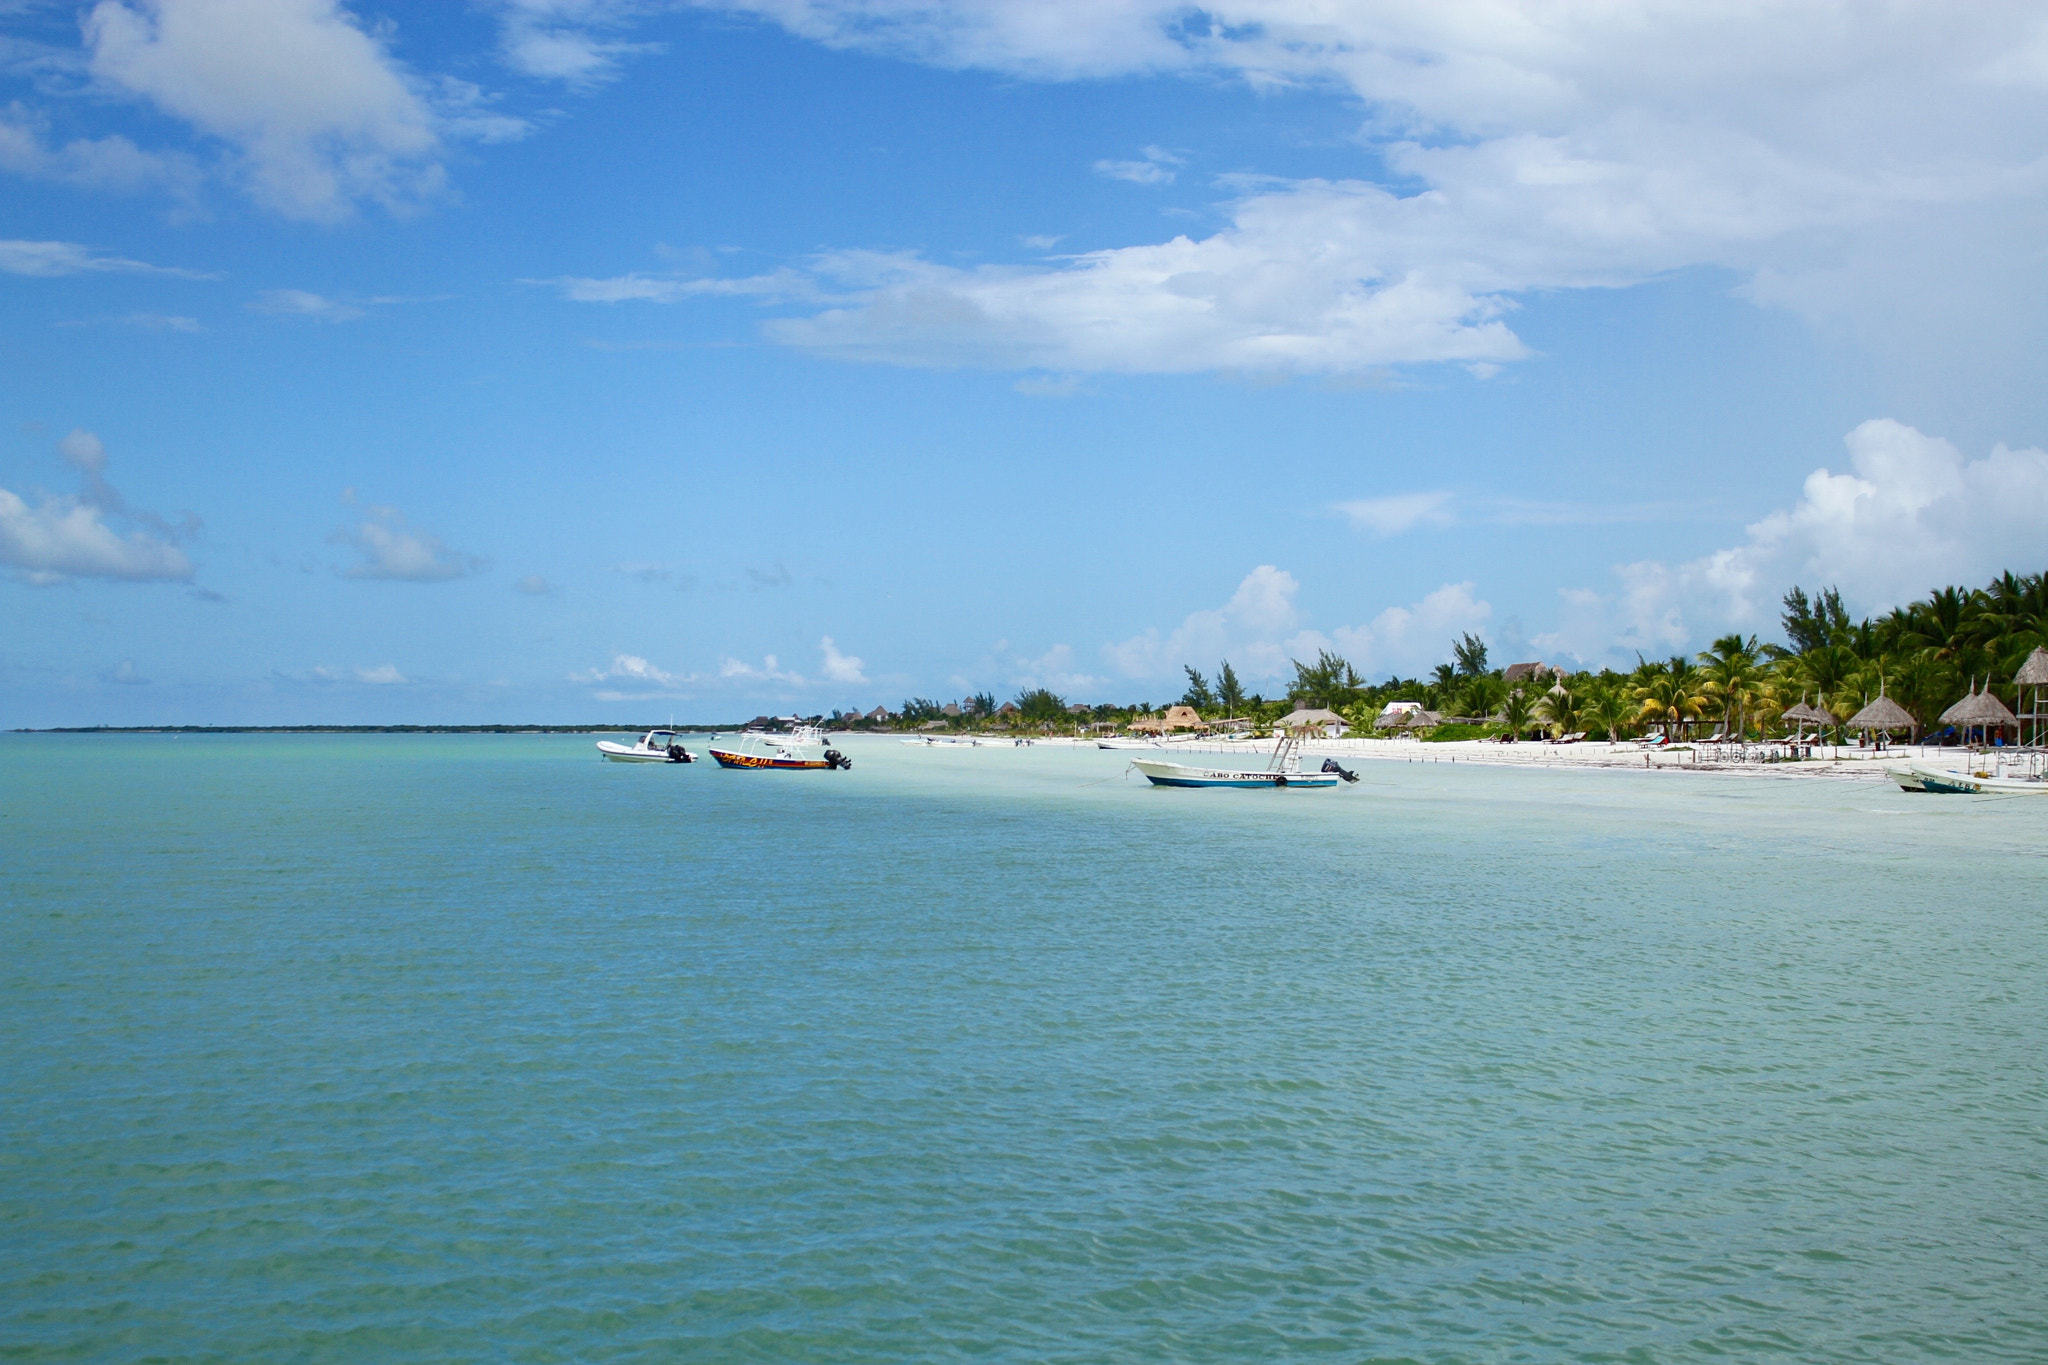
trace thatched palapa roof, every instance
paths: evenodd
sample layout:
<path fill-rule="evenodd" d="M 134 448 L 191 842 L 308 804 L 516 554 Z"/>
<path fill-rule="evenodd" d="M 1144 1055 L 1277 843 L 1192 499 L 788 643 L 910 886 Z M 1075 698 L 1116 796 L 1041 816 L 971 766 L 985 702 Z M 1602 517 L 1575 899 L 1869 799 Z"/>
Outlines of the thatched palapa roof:
<path fill-rule="evenodd" d="M 2015 684 L 2021 686 L 2048 686 L 2048 650 L 2037 646 L 2031 653 L 2014 678 Z"/>
<path fill-rule="evenodd" d="M 1168 729 L 1187 728 L 1201 728 L 1206 724 L 1194 708 L 1186 705 L 1175 705 L 1168 708 L 1162 718 L 1164 727 Z"/>
<path fill-rule="evenodd" d="M 1915 729 L 1917 723 L 1911 715 L 1881 692 L 1880 697 L 1870 702 L 1847 722 L 1847 728 L 1861 730 Z"/>
<path fill-rule="evenodd" d="M 1988 692 L 1988 683 L 1985 690 L 1975 692 L 1945 712 L 1943 718 L 1946 723 L 1969 727 L 1983 727 L 2012 726 L 2017 723 L 2013 713 L 1994 695 Z"/>
<path fill-rule="evenodd" d="M 1277 727 L 1290 729 L 1332 725 L 1348 725 L 1347 721 L 1335 712 L 1326 708 L 1304 709 L 1297 708 L 1276 722 Z"/>

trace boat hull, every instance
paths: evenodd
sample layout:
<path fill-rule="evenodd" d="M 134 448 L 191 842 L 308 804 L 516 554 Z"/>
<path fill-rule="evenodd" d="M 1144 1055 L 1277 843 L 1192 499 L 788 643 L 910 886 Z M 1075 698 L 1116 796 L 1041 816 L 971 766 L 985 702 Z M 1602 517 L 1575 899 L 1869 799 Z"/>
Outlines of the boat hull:
<path fill-rule="evenodd" d="M 1171 787 L 1216 788 L 1318 789 L 1340 785 L 1341 776 L 1333 772 L 1279 772 L 1263 770 L 1235 770 L 1199 768 L 1154 760 L 1139 759 L 1131 762 L 1152 784 Z"/>
<path fill-rule="evenodd" d="M 2048 782 L 1978 775 L 1914 764 L 1904 770 L 1906 777 L 1896 768 L 1887 771 L 1904 789 L 1939 794 L 1979 794 L 2048 796 Z M 1918 788 L 1907 785 L 1908 777 L 1919 782 Z"/>
<path fill-rule="evenodd" d="M 634 763 L 685 763 L 694 761 L 694 755 L 684 758 L 672 757 L 664 751 L 652 750 L 626 746 L 600 741 L 596 745 L 602 757 L 608 761 Z"/>
<path fill-rule="evenodd" d="M 732 769 L 753 769 L 822 770 L 835 766 L 825 758 L 810 759 L 746 754 L 713 747 L 709 749 L 710 756 L 722 767 Z"/>

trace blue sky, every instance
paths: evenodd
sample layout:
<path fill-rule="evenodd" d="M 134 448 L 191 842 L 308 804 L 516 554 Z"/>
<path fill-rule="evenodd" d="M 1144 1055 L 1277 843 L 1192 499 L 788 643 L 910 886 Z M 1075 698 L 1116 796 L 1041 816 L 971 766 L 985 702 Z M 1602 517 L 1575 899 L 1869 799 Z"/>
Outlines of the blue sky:
<path fill-rule="evenodd" d="M 1224 656 L 1269 691 L 1293 657 L 1337 647 L 1373 675 L 1425 673 L 1467 629 L 1505 655 L 1597 664 L 1692 648 L 1729 629 L 1771 630 L 1785 588 L 1831 581 L 1862 611 L 2041 561 L 2048 483 L 2041 351 L 2048 31 L 2025 7 L 1675 5 L 1141 4 L 517 0 L 456 6 L 335 5 L 324 0 L 0 2 L 0 624 L 0 724 L 712 719 L 1047 685 L 1080 700 L 1162 699 Z"/>

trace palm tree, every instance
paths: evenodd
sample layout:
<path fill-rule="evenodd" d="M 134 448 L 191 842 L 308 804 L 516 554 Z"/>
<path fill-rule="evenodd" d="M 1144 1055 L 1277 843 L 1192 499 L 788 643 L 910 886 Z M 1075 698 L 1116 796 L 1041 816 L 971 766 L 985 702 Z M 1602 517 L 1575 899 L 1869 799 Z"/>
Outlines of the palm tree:
<path fill-rule="evenodd" d="M 1635 690 L 1640 706 L 1638 720 L 1661 726 L 1668 738 L 1676 738 L 1678 729 L 1688 720 L 1696 718 L 1700 712 L 1699 681 L 1697 673 L 1683 657 L 1675 656 L 1664 665 L 1644 665 L 1638 672 L 1642 679 Z"/>
<path fill-rule="evenodd" d="M 1492 714 L 1494 710 L 1505 698 L 1506 686 L 1497 676 L 1483 673 L 1466 679 L 1459 693 L 1460 703 L 1468 716 L 1484 718 Z"/>
<path fill-rule="evenodd" d="M 1538 714 L 1550 725 L 1554 737 L 1579 732 L 1585 724 L 1584 708 L 1561 683 L 1549 690 L 1537 703 Z"/>
<path fill-rule="evenodd" d="M 1634 720 L 1640 708 L 1631 704 L 1631 699 L 1618 686 L 1596 690 L 1587 703 L 1584 713 L 1585 723 L 1607 734 L 1610 742 L 1618 742 L 1620 730 Z"/>
<path fill-rule="evenodd" d="M 1746 727 L 1742 712 L 1760 680 L 1759 645 L 1755 636 L 1745 639 L 1740 633 L 1724 636 L 1714 641 L 1711 648 L 1697 656 L 1705 671 L 1701 691 L 1721 703 L 1723 733 L 1740 735 Z"/>
<path fill-rule="evenodd" d="M 1502 704 L 1501 711 L 1507 726 L 1509 736 L 1512 741 L 1519 742 L 1523 733 L 1529 726 L 1536 704 L 1525 689 L 1517 687 L 1508 692 Z"/>

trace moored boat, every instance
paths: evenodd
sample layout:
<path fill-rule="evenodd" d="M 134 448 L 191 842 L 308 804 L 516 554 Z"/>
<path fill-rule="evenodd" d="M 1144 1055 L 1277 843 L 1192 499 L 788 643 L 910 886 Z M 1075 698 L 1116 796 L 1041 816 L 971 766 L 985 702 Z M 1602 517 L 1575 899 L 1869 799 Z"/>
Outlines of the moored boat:
<path fill-rule="evenodd" d="M 603 758 L 611 761 L 650 763 L 689 763 L 695 761 L 696 755 L 688 751 L 680 742 L 679 736 L 673 730 L 654 730 L 647 732 L 631 745 L 624 745 L 611 741 L 597 741 L 596 746 Z"/>
<path fill-rule="evenodd" d="M 1969 770 L 1959 771 L 1937 767 L 1923 762 L 1909 762 L 1903 765 L 1886 767 L 1887 774 L 1905 790 L 1941 794 L 2018 795 L 2048 796 L 2048 780 L 2034 776 L 2015 777 L 1988 770 Z"/>
<path fill-rule="evenodd" d="M 1155 759 L 1133 759 L 1130 764 L 1156 786 L 1212 788 L 1291 788 L 1320 789 L 1358 781 L 1357 776 L 1332 759 L 1326 759 L 1319 769 L 1305 771 L 1301 768 L 1299 741 L 1289 734 L 1281 739 L 1267 767 L 1260 769 L 1207 768 Z"/>
<path fill-rule="evenodd" d="M 825 746 L 823 732 L 812 726 L 799 726 L 785 734 L 751 730 L 742 733 L 734 747 L 707 746 L 711 756 L 721 767 L 732 769 L 850 769 L 852 760 L 836 750 Z"/>

